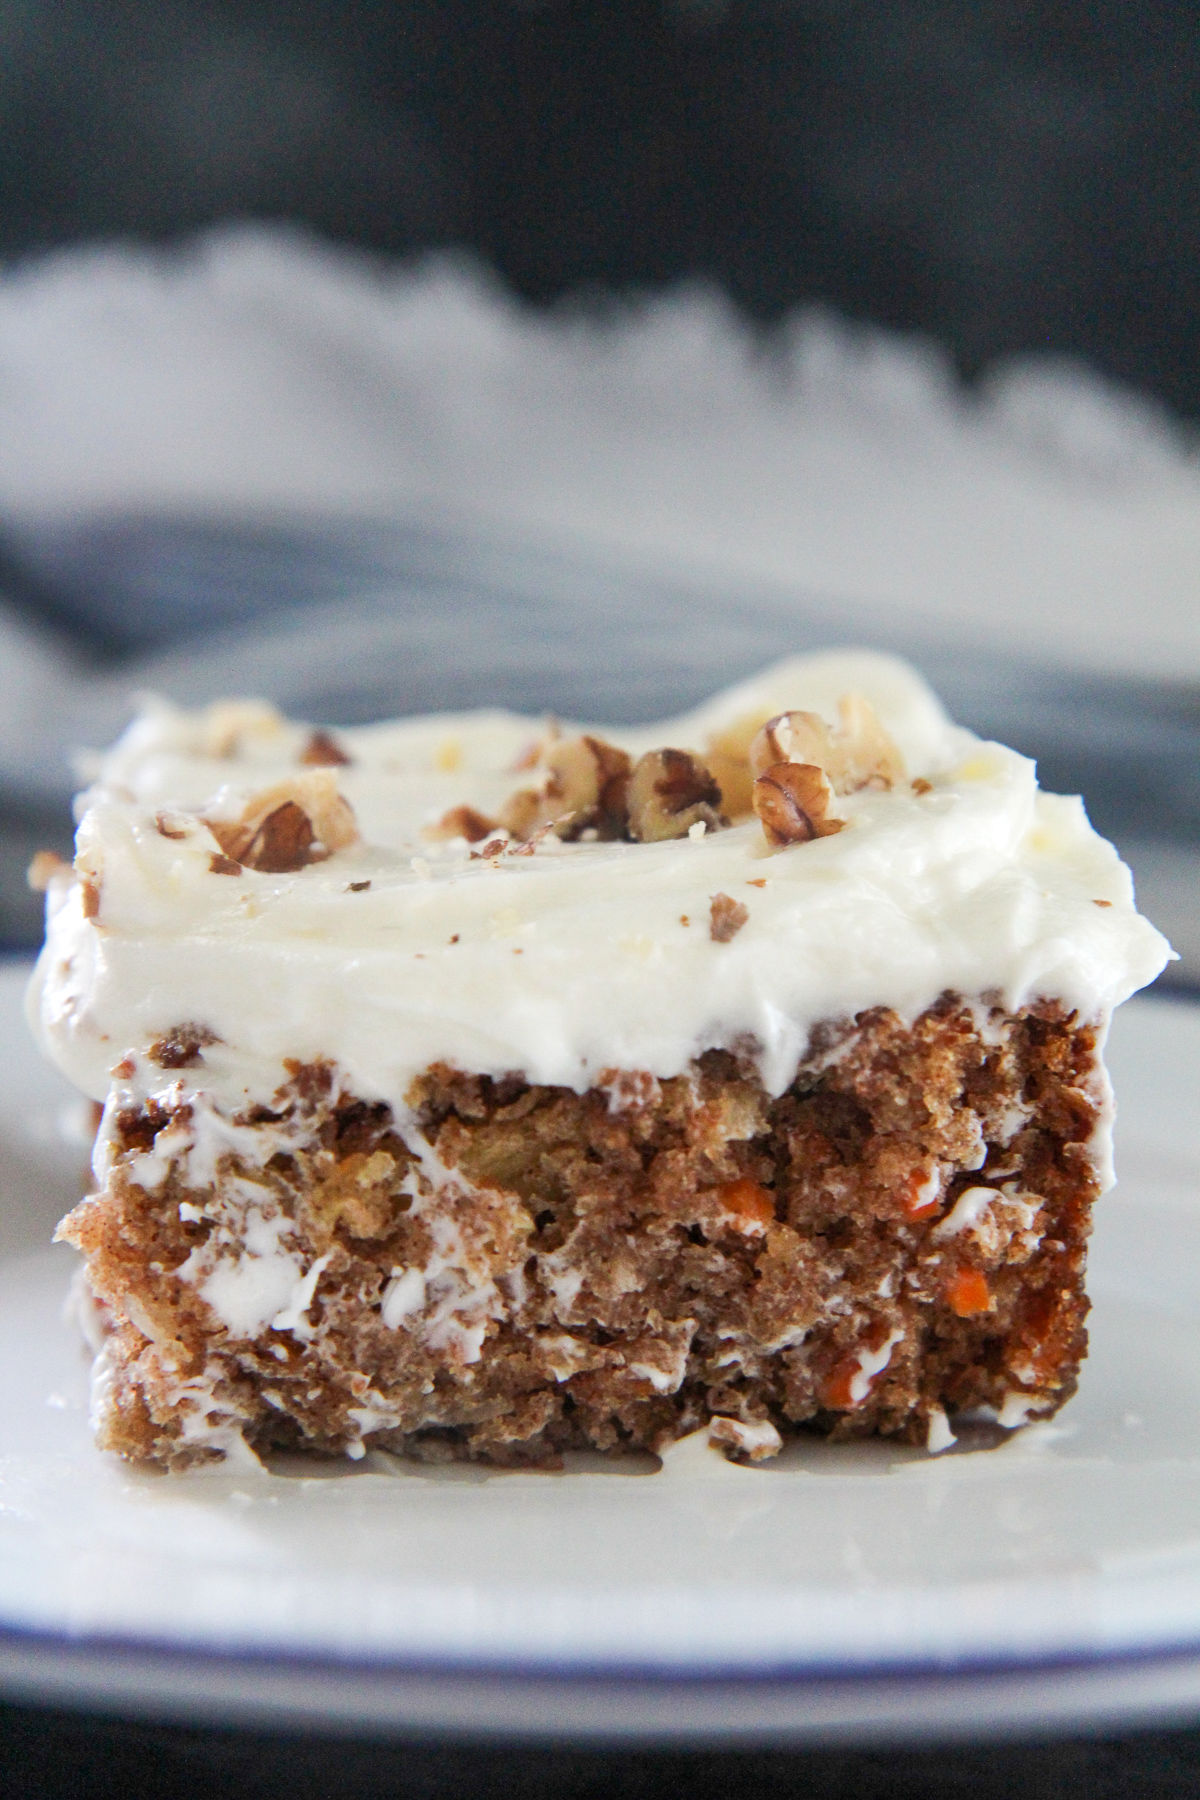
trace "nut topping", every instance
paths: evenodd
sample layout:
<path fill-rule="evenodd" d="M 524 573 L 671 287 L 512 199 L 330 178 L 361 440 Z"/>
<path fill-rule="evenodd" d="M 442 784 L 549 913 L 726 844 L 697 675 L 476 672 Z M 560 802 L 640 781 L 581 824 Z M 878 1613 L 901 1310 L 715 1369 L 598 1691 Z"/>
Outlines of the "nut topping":
<path fill-rule="evenodd" d="M 299 759 L 303 766 L 341 766 L 350 764 L 352 760 L 328 731 L 318 729 L 313 731 Z"/>
<path fill-rule="evenodd" d="M 438 839 L 464 838 L 468 843 L 478 843 L 496 831 L 496 822 L 469 805 L 458 805 L 449 809 L 436 824 L 427 830 L 426 836 Z"/>
<path fill-rule="evenodd" d="M 588 840 L 649 842 L 677 838 L 725 827 L 721 790 L 708 765 L 691 752 L 667 747 L 644 755 L 634 767 L 626 751 L 589 734 L 571 738 L 553 738 L 543 743 L 538 756 L 547 773 L 539 786 L 517 789 L 499 810 L 496 823 L 466 807 L 455 807 L 435 829 L 438 835 L 469 835 L 474 843 L 497 827 L 508 834 L 511 854 L 528 854 L 549 831 L 564 841 Z"/>
<path fill-rule="evenodd" d="M 732 819 L 749 817 L 753 811 L 752 790 L 754 773 L 750 765 L 750 747 L 767 720 L 760 712 L 743 716 L 709 738 L 705 753 L 705 760 L 721 791 L 721 808 Z"/>
<path fill-rule="evenodd" d="M 710 907 L 710 937 L 715 942 L 723 943 L 731 941 L 748 921 L 750 912 L 745 905 L 734 900 L 723 891 L 712 896 Z"/>
<path fill-rule="evenodd" d="M 623 750 L 587 734 L 578 737 L 551 741 L 541 756 L 548 773 L 540 788 L 519 789 L 500 810 L 499 821 L 515 840 L 528 841 L 543 827 L 551 826 L 559 837 L 572 842 L 586 830 L 595 830 L 599 838 L 611 840 L 623 835 L 626 821 L 626 795 L 630 773 L 630 758 Z"/>
<path fill-rule="evenodd" d="M 823 769 L 815 765 L 783 761 L 772 765 L 755 779 L 753 793 L 753 804 L 769 843 L 777 848 L 835 834 L 842 829 L 843 822 L 827 814 L 833 791 Z"/>
<path fill-rule="evenodd" d="M 838 701 L 839 724 L 832 728 L 816 713 L 799 711 L 785 712 L 766 722 L 749 747 L 752 772 L 757 778 L 779 763 L 809 764 L 824 770 L 834 793 L 843 795 L 869 787 L 889 788 L 904 777 L 903 758 L 868 701 L 859 694 L 847 694 Z"/>
<path fill-rule="evenodd" d="M 327 857 L 357 840 L 358 832 L 351 806 L 339 793 L 332 773 L 315 770 L 257 794 L 247 803 L 239 821 L 205 820 L 226 858 L 239 865 L 266 873 L 291 873 Z"/>
<path fill-rule="evenodd" d="M 236 860 L 258 871 L 269 873 L 290 872 L 302 868 L 310 861 L 316 835 L 308 815 L 295 801 L 286 801 L 266 815 L 250 837 L 238 840 Z"/>
<path fill-rule="evenodd" d="M 644 754 L 635 767 L 628 786 L 628 832 L 633 841 L 650 842 L 685 837 L 696 823 L 711 829 L 720 829 L 728 823 L 720 811 L 721 791 L 705 763 L 688 751 L 668 748 Z"/>
<path fill-rule="evenodd" d="M 905 776 L 902 756 L 868 701 L 859 694 L 848 694 L 838 701 L 839 724 L 832 728 L 815 712 L 791 711 L 772 717 L 758 732 L 749 748 L 750 767 L 754 776 L 753 805 L 770 843 L 778 847 L 836 833 L 844 822 L 830 813 L 830 799 L 866 788 L 888 789 Z"/>

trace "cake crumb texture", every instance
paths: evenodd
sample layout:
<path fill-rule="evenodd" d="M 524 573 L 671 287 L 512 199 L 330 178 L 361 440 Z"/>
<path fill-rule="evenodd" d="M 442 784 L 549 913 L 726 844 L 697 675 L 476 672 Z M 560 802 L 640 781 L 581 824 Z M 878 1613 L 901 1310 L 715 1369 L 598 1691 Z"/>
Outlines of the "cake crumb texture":
<path fill-rule="evenodd" d="M 753 1047 L 707 1051 L 675 1078 L 612 1068 L 587 1091 L 428 1066 L 409 1089 L 405 1114 L 347 1091 L 333 1063 L 289 1064 L 273 1102 L 230 1117 L 170 1055 L 155 1094 L 114 1093 L 102 1129 L 102 1186 L 66 1219 L 60 1234 L 79 1247 L 108 1333 L 95 1389 L 99 1442 L 126 1457 L 180 1467 L 246 1443 L 256 1450 L 301 1447 L 359 1456 L 372 1445 L 420 1456 L 547 1464 L 569 1449 L 656 1449 L 705 1424 L 729 1454 L 766 1455 L 803 1426 L 843 1439 L 875 1432 L 940 1445 L 947 1419 L 983 1407 L 1003 1416 L 1048 1416 L 1073 1392 L 1085 1346 L 1084 1255 L 1108 1108 L 1095 1024 L 1050 1001 L 1014 1011 L 948 994 L 910 1022 L 883 1007 L 817 1027 L 789 1087 L 773 1098 L 756 1070 Z"/>

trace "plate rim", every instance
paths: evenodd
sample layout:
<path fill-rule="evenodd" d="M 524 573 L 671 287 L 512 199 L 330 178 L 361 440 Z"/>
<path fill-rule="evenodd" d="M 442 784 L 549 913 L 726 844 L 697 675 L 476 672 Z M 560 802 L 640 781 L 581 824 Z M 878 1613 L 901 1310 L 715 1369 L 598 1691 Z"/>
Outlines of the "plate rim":
<path fill-rule="evenodd" d="M 573 1740 L 614 1743 L 753 1742 L 928 1742 L 940 1739 L 991 1739 L 1121 1723 L 1180 1722 L 1200 1717 L 1200 1642 L 1167 1649 L 923 1665 L 919 1668 L 676 1672 L 499 1668 L 269 1651 L 256 1653 L 0 1626 L 0 1692 L 19 1700 L 177 1721 L 412 1736 L 432 1730 L 451 1737 L 538 1742 Z"/>

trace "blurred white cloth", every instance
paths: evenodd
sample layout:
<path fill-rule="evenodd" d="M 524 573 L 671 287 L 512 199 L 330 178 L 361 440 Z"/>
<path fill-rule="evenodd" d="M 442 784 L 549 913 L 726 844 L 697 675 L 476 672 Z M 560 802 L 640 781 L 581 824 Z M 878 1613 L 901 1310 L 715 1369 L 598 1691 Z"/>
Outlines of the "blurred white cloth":
<path fill-rule="evenodd" d="M 713 295 L 692 290 L 612 312 L 607 321 L 532 313 L 502 296 L 476 269 L 443 260 L 412 268 L 383 264 L 279 228 L 222 229 L 179 251 L 111 247 L 66 251 L 8 272 L 0 282 L 0 515 L 33 522 L 112 508 L 419 518 L 614 557 L 737 594 L 739 582 L 857 601 L 917 633 L 974 631 L 982 644 L 1103 670 L 1200 679 L 1200 466 L 1195 443 L 1152 404 L 1077 368 L 1031 359 L 996 370 L 978 395 L 967 395 L 930 347 L 812 313 L 760 341 Z"/>

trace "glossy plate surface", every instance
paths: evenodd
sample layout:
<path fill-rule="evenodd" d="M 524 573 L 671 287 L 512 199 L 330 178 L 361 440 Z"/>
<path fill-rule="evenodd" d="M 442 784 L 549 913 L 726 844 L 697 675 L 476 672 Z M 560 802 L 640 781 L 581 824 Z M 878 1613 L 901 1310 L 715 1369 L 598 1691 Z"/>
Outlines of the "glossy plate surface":
<path fill-rule="evenodd" d="M 46 1244 L 55 1220 L 76 1194 L 86 1153 L 62 1134 L 79 1105 L 27 1046 L 19 1007 L 26 965 L 0 968 L 0 1037 L 7 1073 L 0 1106 L 0 1685 L 12 1693 L 210 1717 L 287 1717 L 385 1728 L 715 1737 L 965 1731 L 1200 1711 L 1200 1007 L 1155 999 L 1131 1003 L 1117 1019 L 1110 1058 L 1120 1098 L 1120 1188 L 1102 1203 L 1092 1257 L 1092 1349 L 1079 1395 L 1055 1422 L 932 1458 L 908 1448 L 801 1443 L 762 1469 L 736 1469 L 692 1441 L 654 1463 L 579 1462 L 559 1475 L 417 1469 L 377 1455 L 358 1465 L 302 1461 L 169 1479 L 124 1468 L 91 1448 L 86 1421 L 87 1364 L 61 1310 L 75 1258 Z"/>

